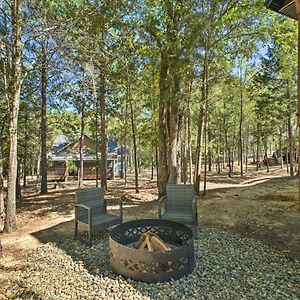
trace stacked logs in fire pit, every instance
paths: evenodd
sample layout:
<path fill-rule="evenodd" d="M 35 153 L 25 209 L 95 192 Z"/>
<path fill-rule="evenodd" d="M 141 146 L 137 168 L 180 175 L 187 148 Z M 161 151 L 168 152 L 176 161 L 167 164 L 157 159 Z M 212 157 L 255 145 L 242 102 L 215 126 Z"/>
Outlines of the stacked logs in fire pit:
<path fill-rule="evenodd" d="M 171 249 L 171 248 L 164 243 L 159 237 L 159 236 L 154 233 L 150 232 L 147 232 L 142 234 L 137 244 L 136 248 L 138 249 L 142 249 L 147 250 L 151 252 L 156 251 L 163 251 L 163 252 L 172 250 Z"/>

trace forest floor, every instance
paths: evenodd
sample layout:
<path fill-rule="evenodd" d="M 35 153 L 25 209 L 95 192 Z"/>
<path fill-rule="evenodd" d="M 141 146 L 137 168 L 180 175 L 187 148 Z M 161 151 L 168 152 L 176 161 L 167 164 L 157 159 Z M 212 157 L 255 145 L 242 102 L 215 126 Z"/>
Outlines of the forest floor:
<path fill-rule="evenodd" d="M 298 203 L 298 177 L 290 177 L 285 170 L 278 167 L 272 167 L 268 173 L 264 168 L 257 172 L 253 170 L 246 173 L 244 177 L 240 177 L 237 172 L 229 179 L 226 173 L 219 174 L 212 172 L 208 177 L 207 192 L 206 196 L 201 196 L 198 207 L 199 213 L 199 229 L 203 225 L 221 228 L 227 231 L 232 231 L 244 237 L 250 237 L 278 250 L 285 256 L 292 260 L 300 260 L 300 215 Z M 0 233 L 0 237 L 3 249 L 3 257 L 0 261 L 0 266 L 7 267 L 12 266 L 23 260 L 28 252 L 47 242 L 54 242 L 62 238 L 71 236 L 74 231 L 74 192 L 77 187 L 77 182 L 62 184 L 58 189 L 50 186 L 48 195 L 40 195 L 30 186 L 23 191 L 23 201 L 17 210 L 17 220 L 18 228 L 15 232 L 8 234 Z M 109 190 L 106 197 L 109 201 L 109 209 L 118 210 L 117 199 L 121 198 L 124 202 L 124 221 L 143 218 L 157 218 L 157 193 L 155 180 L 150 180 L 149 174 L 145 173 L 140 177 L 140 193 L 136 195 L 133 183 L 133 175 L 129 176 L 127 187 L 122 179 L 109 180 Z M 93 186 L 95 182 L 87 181 L 84 186 Z M 0 232 L 3 225 L 0 221 Z"/>

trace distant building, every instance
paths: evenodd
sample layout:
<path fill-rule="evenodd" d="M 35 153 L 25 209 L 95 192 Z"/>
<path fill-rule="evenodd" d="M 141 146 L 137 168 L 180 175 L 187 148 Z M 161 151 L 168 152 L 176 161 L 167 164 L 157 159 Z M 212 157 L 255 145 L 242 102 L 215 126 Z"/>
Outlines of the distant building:
<path fill-rule="evenodd" d="M 48 153 L 48 165 L 47 174 L 48 180 L 65 181 L 69 179 L 78 179 L 78 172 L 80 165 L 80 136 L 75 138 L 70 142 L 65 135 L 61 134 L 56 137 L 50 150 Z M 83 179 L 96 179 L 96 141 L 88 134 L 84 134 L 83 139 L 83 162 L 84 166 L 83 171 Z M 116 173 L 118 165 L 118 156 L 119 150 L 117 146 L 117 142 L 113 140 L 108 140 L 107 169 L 107 178 L 110 179 L 114 177 Z M 98 150 L 98 157 L 100 161 L 101 156 L 100 152 Z M 100 179 L 100 171 L 97 178 Z"/>

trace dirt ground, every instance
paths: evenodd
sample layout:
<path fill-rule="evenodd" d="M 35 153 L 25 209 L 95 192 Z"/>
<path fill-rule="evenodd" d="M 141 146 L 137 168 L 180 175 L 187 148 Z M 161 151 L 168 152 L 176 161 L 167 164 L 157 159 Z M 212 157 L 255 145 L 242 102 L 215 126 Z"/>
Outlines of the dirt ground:
<path fill-rule="evenodd" d="M 213 172 L 208 176 L 207 192 L 206 196 L 201 196 L 198 205 L 200 226 L 209 226 L 220 227 L 226 230 L 237 232 L 243 236 L 257 239 L 270 246 L 277 249 L 292 260 L 300 260 L 300 216 L 298 200 L 298 177 L 291 177 L 287 176 L 286 170 L 282 170 L 278 167 L 274 167 L 268 172 L 262 170 L 258 172 L 250 171 L 242 178 L 236 173 L 232 178 L 228 178 L 227 174 L 217 174 Z M 18 230 L 10 234 L 0 233 L 0 238 L 3 249 L 3 257 L 0 262 L 4 267 L 12 266 L 24 258 L 28 251 L 37 247 L 43 243 L 55 241 L 74 233 L 74 192 L 77 187 L 77 182 L 62 184 L 58 189 L 50 185 L 48 194 L 43 196 L 36 193 L 33 187 L 29 187 L 23 191 L 23 202 L 17 209 L 17 218 Z M 129 183 L 125 187 L 123 179 L 109 180 L 109 190 L 106 196 L 110 210 L 114 211 L 118 210 L 117 199 L 123 199 L 124 221 L 142 218 L 157 218 L 157 193 L 155 180 L 150 180 L 149 174 L 144 173 L 140 180 L 140 193 L 136 195 L 133 183 L 133 177 L 129 175 Z M 87 181 L 84 186 L 92 186 L 96 183 Z M 4 224 L 0 223 L 0 232 Z"/>

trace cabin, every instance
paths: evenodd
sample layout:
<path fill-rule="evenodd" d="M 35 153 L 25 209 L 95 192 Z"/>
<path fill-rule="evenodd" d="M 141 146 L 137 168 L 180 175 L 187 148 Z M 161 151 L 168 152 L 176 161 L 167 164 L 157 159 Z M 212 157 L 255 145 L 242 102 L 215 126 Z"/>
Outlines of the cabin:
<path fill-rule="evenodd" d="M 48 152 L 48 156 L 47 179 L 50 181 L 59 181 L 78 180 L 78 171 L 80 167 L 80 135 L 77 136 L 70 141 L 64 134 L 60 134 L 55 139 L 50 151 Z M 96 142 L 91 135 L 84 133 L 83 138 L 83 180 L 96 180 L 96 165 L 97 161 L 96 148 Z M 117 146 L 117 142 L 109 139 L 107 149 L 107 179 L 113 179 L 118 172 L 120 156 L 120 151 Z M 98 160 L 102 156 L 98 150 Z M 98 179 L 100 179 L 100 174 L 98 174 Z"/>

